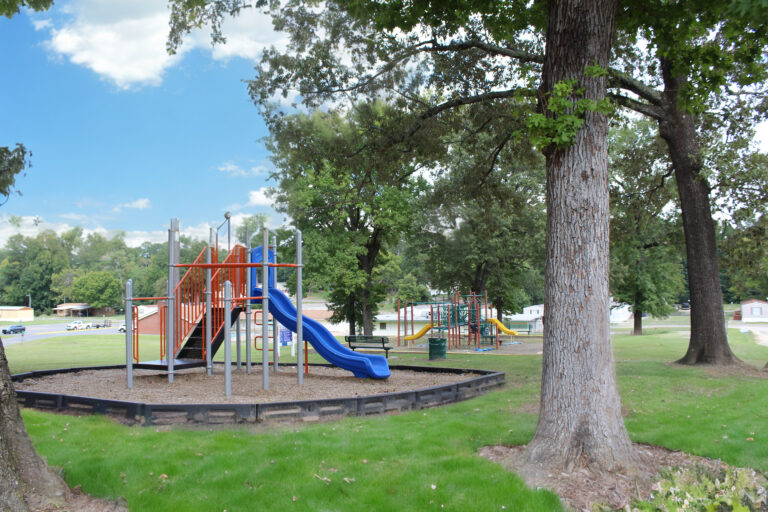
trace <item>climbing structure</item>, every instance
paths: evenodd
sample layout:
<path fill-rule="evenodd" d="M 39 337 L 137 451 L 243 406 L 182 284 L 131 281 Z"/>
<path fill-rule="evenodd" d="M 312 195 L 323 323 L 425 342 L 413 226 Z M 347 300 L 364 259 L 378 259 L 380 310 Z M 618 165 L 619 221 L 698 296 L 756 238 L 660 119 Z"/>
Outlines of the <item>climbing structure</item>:
<path fill-rule="evenodd" d="M 403 301 L 398 300 L 398 346 L 401 342 L 401 325 L 403 334 L 402 339 L 406 344 L 426 335 L 445 338 L 449 348 L 470 347 L 479 347 L 486 345 L 499 346 L 500 342 L 499 333 L 516 336 L 516 331 L 508 329 L 504 324 L 492 317 L 493 307 L 487 300 L 487 293 L 483 296 L 474 293 L 463 295 L 457 294 L 427 302 Z M 420 330 L 416 332 L 414 322 L 414 308 L 418 306 L 429 306 L 429 317 L 431 321 Z"/>
<path fill-rule="evenodd" d="M 341 345 L 322 325 L 300 314 L 301 298 L 297 303 L 298 309 L 275 285 L 275 267 L 297 267 L 297 296 L 301 296 L 301 235 L 297 231 L 297 264 L 276 264 L 273 251 L 262 246 L 251 250 L 238 244 L 229 250 L 225 259 L 219 263 L 218 246 L 211 243 L 189 264 L 178 263 L 178 221 L 172 221 L 169 233 L 169 276 L 168 295 L 163 297 L 133 297 L 131 280 L 126 285 L 126 363 L 128 387 L 132 387 L 132 368 L 156 369 L 166 371 L 171 382 L 176 369 L 204 366 L 211 375 L 213 357 L 222 346 L 226 347 L 227 394 L 230 394 L 231 333 L 230 329 L 246 312 L 246 365 L 249 372 L 251 368 L 250 347 L 256 338 L 261 338 L 263 387 L 268 389 L 268 321 L 262 320 L 262 335 L 252 337 L 250 312 L 251 304 L 259 304 L 284 326 L 300 335 L 300 341 L 308 341 L 320 355 L 335 365 L 352 372 L 355 376 L 381 379 L 389 377 L 390 371 L 385 356 L 356 353 Z M 159 359 L 141 361 L 139 350 L 138 302 L 160 301 L 160 342 Z M 273 336 L 274 353 L 273 370 L 277 371 L 277 336 Z M 240 327 L 237 328 L 237 364 L 240 368 Z M 262 271 L 262 283 L 267 282 L 267 287 L 258 285 L 258 270 Z M 301 384 L 301 350 L 299 350 L 298 373 Z M 181 268 L 186 271 L 179 277 Z M 268 253 L 267 262 L 262 263 Z"/>

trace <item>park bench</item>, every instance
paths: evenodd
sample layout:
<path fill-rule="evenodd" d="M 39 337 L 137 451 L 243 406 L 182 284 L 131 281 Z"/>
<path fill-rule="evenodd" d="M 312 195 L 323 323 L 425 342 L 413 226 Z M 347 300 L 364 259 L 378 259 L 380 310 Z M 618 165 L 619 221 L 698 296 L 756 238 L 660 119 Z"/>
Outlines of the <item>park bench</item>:
<path fill-rule="evenodd" d="M 347 335 L 345 339 L 353 351 L 359 348 L 368 349 L 375 349 L 384 350 L 387 358 L 388 358 L 388 353 L 391 348 L 388 337 L 384 336 L 360 335 Z"/>

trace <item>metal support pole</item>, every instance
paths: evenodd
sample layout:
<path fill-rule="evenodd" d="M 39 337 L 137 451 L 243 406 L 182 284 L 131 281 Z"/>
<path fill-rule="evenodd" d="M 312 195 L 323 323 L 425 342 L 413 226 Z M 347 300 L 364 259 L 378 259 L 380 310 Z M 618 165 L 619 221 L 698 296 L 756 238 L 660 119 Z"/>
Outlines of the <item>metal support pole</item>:
<path fill-rule="evenodd" d="M 225 390 L 226 396 L 231 396 L 232 392 L 231 361 L 232 357 L 231 350 L 231 314 L 230 314 L 232 302 L 232 285 L 230 281 L 225 281 L 224 300 L 225 313 L 224 334 L 225 358 Z"/>
<path fill-rule="evenodd" d="M 241 322 L 240 315 L 239 313 L 235 323 L 236 327 L 236 361 L 237 369 L 240 370 L 242 366 L 241 347 Z"/>
<path fill-rule="evenodd" d="M 212 359 L 211 350 L 212 328 L 213 319 L 212 308 L 212 270 L 208 267 L 205 271 L 206 284 L 205 285 L 205 341 L 206 363 L 206 372 L 208 376 L 212 375 Z M 212 263 L 213 228 L 210 228 L 209 235 L 209 244 L 206 251 L 206 263 Z"/>
<path fill-rule="evenodd" d="M 130 279 L 126 281 L 125 290 L 125 333 L 126 355 L 126 382 L 127 388 L 132 389 L 133 387 L 133 355 L 132 351 L 133 345 L 133 321 L 132 280 Z"/>
<path fill-rule="evenodd" d="M 178 272 L 174 265 L 178 262 L 177 253 L 177 245 L 176 241 L 179 228 L 179 219 L 171 219 L 168 235 L 169 261 L 168 298 L 167 313 L 166 317 L 168 325 L 166 339 L 166 349 L 168 376 L 168 382 L 172 383 L 174 379 L 175 339 L 174 319 L 175 315 L 175 299 L 174 295 L 176 284 L 176 278 Z"/>
<path fill-rule="evenodd" d="M 302 347 L 303 339 L 303 330 L 302 299 L 303 294 L 302 285 L 302 270 L 303 266 L 302 257 L 302 233 L 298 229 L 296 232 L 297 256 L 296 261 L 297 265 L 296 284 L 297 312 L 297 338 L 296 342 L 297 346 L 297 381 L 298 385 L 303 385 L 303 368 L 304 360 Z"/>
<path fill-rule="evenodd" d="M 251 300 L 247 300 L 245 308 L 246 315 L 245 324 L 246 370 L 247 374 L 251 374 L 252 370 L 252 362 L 251 345 L 252 341 L 251 332 L 251 324 L 252 320 L 251 311 Z M 247 296 L 252 296 L 252 269 L 248 268 L 246 271 Z M 252 261 L 251 254 L 251 244 L 250 240 L 251 236 L 246 228 L 246 244 L 247 258 L 250 263 Z"/>
<path fill-rule="evenodd" d="M 262 350 L 262 388 L 265 390 L 269 389 L 269 353 L 268 355 L 269 344 L 268 340 L 269 336 L 268 313 L 269 309 L 269 300 L 268 293 L 269 284 L 268 247 L 268 231 L 265 227 L 263 231 L 262 256 Z"/>
<path fill-rule="evenodd" d="M 398 298 L 397 301 L 397 345 L 399 348 L 400 344 L 400 298 Z"/>
<path fill-rule="evenodd" d="M 174 324 L 173 319 L 174 312 L 173 297 L 172 298 L 173 289 L 171 286 L 170 281 L 166 280 L 166 294 L 168 298 L 166 308 L 166 361 L 168 369 L 168 379 L 169 383 L 173 383 L 173 367 L 174 359 L 173 355 L 174 350 L 173 335 Z"/>
<path fill-rule="evenodd" d="M 277 320 L 273 318 L 273 367 L 275 372 L 278 371 L 280 343 L 279 338 L 279 328 Z M 273 244 L 272 244 L 274 256 L 274 263 L 277 263 L 277 239 L 275 235 L 273 235 L 272 240 Z M 277 286 L 277 268 L 274 268 L 273 274 L 275 277 L 275 286 Z"/>

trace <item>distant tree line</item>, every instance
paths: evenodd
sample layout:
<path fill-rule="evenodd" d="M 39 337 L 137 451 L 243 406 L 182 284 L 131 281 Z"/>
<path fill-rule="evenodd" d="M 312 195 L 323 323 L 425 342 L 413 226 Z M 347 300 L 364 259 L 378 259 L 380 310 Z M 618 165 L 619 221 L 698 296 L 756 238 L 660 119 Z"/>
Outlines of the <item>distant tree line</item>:
<path fill-rule="evenodd" d="M 47 229 L 32 238 L 18 234 L 11 237 L 0 251 L 0 302 L 4 305 L 26 305 L 30 300 L 34 309 L 41 313 L 49 313 L 57 304 L 67 302 L 85 302 L 96 308 L 111 307 L 117 310 L 122 309 L 124 284 L 127 279 L 134 279 L 134 294 L 148 296 L 164 295 L 167 276 L 168 251 L 165 243 L 145 243 L 138 247 L 127 247 L 124 233 L 118 233 L 108 238 L 98 233 L 85 234 L 80 226 L 59 234 Z M 194 258 L 204 246 L 205 242 L 181 236 L 181 259 Z"/>

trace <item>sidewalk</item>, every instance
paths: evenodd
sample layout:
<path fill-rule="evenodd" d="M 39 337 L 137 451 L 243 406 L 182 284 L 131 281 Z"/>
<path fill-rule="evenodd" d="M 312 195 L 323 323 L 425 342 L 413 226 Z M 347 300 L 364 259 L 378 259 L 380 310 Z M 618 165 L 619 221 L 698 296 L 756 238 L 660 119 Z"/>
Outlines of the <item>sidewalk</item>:
<path fill-rule="evenodd" d="M 768 323 L 764 324 L 756 323 L 744 323 L 740 321 L 732 321 L 728 324 L 731 326 L 739 325 L 741 330 L 746 330 L 750 331 L 755 334 L 755 339 L 757 343 L 764 346 L 768 346 Z"/>

